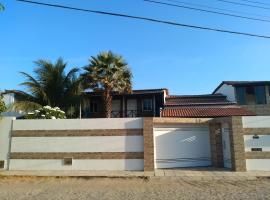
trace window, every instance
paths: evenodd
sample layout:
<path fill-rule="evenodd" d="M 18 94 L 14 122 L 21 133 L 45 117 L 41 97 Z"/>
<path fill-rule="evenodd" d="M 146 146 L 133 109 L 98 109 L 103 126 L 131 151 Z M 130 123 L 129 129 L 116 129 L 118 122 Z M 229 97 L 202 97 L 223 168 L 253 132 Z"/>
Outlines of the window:
<path fill-rule="evenodd" d="M 247 86 L 246 89 L 246 104 L 251 105 L 249 104 L 254 104 L 256 103 L 255 88 L 252 86 Z"/>
<path fill-rule="evenodd" d="M 143 111 L 151 111 L 152 109 L 152 99 L 144 99 L 143 102 Z"/>
<path fill-rule="evenodd" d="M 245 87 L 238 87 L 236 88 L 237 98 L 237 102 L 241 105 L 247 104 L 246 103 L 246 98 L 245 94 L 246 92 Z"/>
<path fill-rule="evenodd" d="M 255 89 L 256 100 L 256 104 L 266 104 L 266 97 L 265 86 L 256 86 Z"/>
<path fill-rule="evenodd" d="M 98 112 L 98 107 L 97 102 L 91 102 L 90 105 L 90 111 L 91 113 L 95 113 Z"/>
<path fill-rule="evenodd" d="M 246 86 L 244 87 L 236 87 L 237 101 L 240 105 L 245 105 L 262 104 L 266 104 L 266 97 L 265 86 Z"/>

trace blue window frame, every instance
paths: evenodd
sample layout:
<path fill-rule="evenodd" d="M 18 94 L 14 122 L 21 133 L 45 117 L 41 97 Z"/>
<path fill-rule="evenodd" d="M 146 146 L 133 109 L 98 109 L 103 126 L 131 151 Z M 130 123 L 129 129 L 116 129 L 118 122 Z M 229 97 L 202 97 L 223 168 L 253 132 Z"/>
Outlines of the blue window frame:
<path fill-rule="evenodd" d="M 246 103 L 246 87 L 236 87 L 236 92 L 237 100 L 238 104 L 243 105 L 247 104 Z"/>
<path fill-rule="evenodd" d="M 256 104 L 266 104 L 266 95 L 265 86 L 255 86 L 255 92 L 256 100 Z"/>
<path fill-rule="evenodd" d="M 143 102 L 143 111 L 152 111 L 152 99 L 144 99 Z"/>

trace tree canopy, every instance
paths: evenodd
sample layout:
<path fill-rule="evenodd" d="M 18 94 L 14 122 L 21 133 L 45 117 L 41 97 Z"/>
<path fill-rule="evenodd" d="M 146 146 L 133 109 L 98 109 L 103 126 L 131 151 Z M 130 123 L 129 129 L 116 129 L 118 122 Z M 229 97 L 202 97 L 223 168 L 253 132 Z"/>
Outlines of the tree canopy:
<path fill-rule="evenodd" d="M 66 112 L 69 117 L 74 113 L 74 106 L 78 106 L 80 99 L 80 81 L 77 75 L 79 68 L 72 68 L 68 73 L 64 73 L 67 65 L 60 57 L 55 63 L 45 60 L 39 60 L 35 62 L 36 67 L 34 70 L 34 76 L 24 72 L 20 73 L 26 78 L 25 82 L 21 83 L 22 86 L 26 87 L 27 92 L 21 91 L 14 91 L 17 101 L 13 106 L 14 110 L 32 111 L 41 107 L 48 105 L 54 107 L 59 107 Z"/>
<path fill-rule="evenodd" d="M 103 91 L 103 96 L 105 112 L 105 117 L 110 117 L 112 108 L 112 101 L 111 92 L 128 93 L 132 92 L 132 74 L 130 69 L 127 63 L 122 56 L 115 54 L 110 51 L 106 52 L 102 52 L 96 56 L 92 56 L 89 61 L 89 64 L 83 68 L 85 72 L 80 76 L 82 77 L 83 85 L 85 89 L 91 88 L 95 90 L 98 89 Z"/>

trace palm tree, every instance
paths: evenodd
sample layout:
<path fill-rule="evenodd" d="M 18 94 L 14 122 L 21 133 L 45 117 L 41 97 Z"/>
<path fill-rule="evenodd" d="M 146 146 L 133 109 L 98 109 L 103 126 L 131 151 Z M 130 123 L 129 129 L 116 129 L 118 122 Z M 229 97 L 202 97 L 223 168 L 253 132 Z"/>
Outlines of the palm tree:
<path fill-rule="evenodd" d="M 89 65 L 83 68 L 85 71 L 81 76 L 82 78 L 84 89 L 91 88 L 95 90 L 96 89 L 102 90 L 102 94 L 104 105 L 104 111 L 105 109 L 104 117 L 110 118 L 112 109 L 112 99 L 111 92 L 130 93 L 132 89 L 132 81 L 131 83 L 132 75 L 131 71 L 123 58 L 123 57 L 115 54 L 110 51 L 106 52 L 102 52 L 95 57 L 93 55 L 89 61 Z"/>
<path fill-rule="evenodd" d="M 72 116 L 74 113 L 74 106 L 78 107 L 80 100 L 80 81 L 77 75 L 79 69 L 75 68 L 71 69 L 66 75 L 65 71 L 67 64 L 60 57 L 54 64 L 49 61 L 43 60 L 39 60 L 34 63 L 38 66 L 34 70 L 35 77 L 23 72 L 19 72 L 26 77 L 26 81 L 19 85 L 25 86 L 28 92 L 20 91 L 12 91 L 15 93 L 17 101 L 13 106 L 14 110 L 32 111 L 43 106 L 48 105 L 54 107 L 59 107 L 66 112 L 68 116 Z"/>

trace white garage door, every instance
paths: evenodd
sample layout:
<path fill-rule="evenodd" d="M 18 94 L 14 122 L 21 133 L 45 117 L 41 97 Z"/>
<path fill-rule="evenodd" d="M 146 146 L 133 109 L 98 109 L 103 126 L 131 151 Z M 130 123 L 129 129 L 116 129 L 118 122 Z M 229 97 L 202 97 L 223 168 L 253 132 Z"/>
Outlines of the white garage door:
<path fill-rule="evenodd" d="M 155 161 L 155 168 L 167 168 L 190 167 L 197 167 L 210 166 L 211 164 L 210 140 L 209 135 L 209 130 L 208 126 L 186 125 L 182 125 L 177 127 L 155 127 L 154 130 Z"/>

